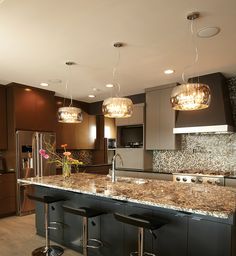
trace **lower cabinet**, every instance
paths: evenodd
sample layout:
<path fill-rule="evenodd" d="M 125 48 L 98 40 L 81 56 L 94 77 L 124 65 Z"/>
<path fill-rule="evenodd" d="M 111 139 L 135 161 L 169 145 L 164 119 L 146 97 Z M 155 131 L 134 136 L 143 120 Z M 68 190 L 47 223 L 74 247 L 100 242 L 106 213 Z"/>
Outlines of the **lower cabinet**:
<path fill-rule="evenodd" d="M 231 231 L 232 226 L 221 223 L 215 222 L 199 219 L 189 218 L 188 245 L 188 256 L 221 256 L 236 255 L 231 252 Z"/>
<path fill-rule="evenodd" d="M 14 214 L 16 213 L 16 182 L 15 173 L 7 173 L 1 174 L 0 172 L 0 217 L 1 217 Z"/>
<path fill-rule="evenodd" d="M 169 213 L 166 211 L 155 211 L 154 210 L 153 215 L 157 217 L 162 218 L 168 221 L 168 224 L 165 225 L 155 232 L 157 236 L 157 238 L 154 242 L 153 248 L 156 255 L 165 256 L 186 256 L 187 254 L 187 245 L 188 223 L 188 215 L 176 212 L 177 213 Z"/>
<path fill-rule="evenodd" d="M 50 238 L 57 242 L 82 253 L 81 241 L 82 235 L 82 217 L 62 211 L 62 203 L 76 208 L 83 207 L 89 207 L 98 209 L 104 212 L 102 215 L 89 219 L 89 238 L 93 238 L 101 240 L 105 246 L 98 249 L 89 248 L 88 256 L 129 256 L 131 252 L 137 251 L 138 243 L 138 228 L 134 226 L 117 221 L 114 217 L 115 212 L 128 215 L 133 214 L 139 214 L 150 215 L 151 217 L 165 219 L 168 223 L 155 231 L 156 238 L 151 234 L 149 230 L 145 230 L 145 251 L 160 256 L 231 256 L 235 255 L 235 225 L 230 225 L 228 221 L 209 217 L 199 218 L 193 214 L 189 214 L 176 211 L 141 205 L 122 201 L 103 198 L 91 195 L 87 195 L 60 190 L 40 187 L 36 186 L 36 192 L 38 196 L 49 195 L 55 195 L 64 196 L 65 201 L 50 205 L 50 221 L 55 221 L 63 223 L 57 230 L 50 230 Z M 36 225 L 38 234 L 44 235 L 44 223 L 43 204 L 36 203 Z"/>
<path fill-rule="evenodd" d="M 102 205 L 100 202 L 101 208 L 106 214 L 105 214 L 100 217 L 101 219 L 100 235 L 101 241 L 105 244 L 103 245 L 105 246 L 100 248 L 101 255 L 108 255 L 117 256 L 126 255 L 125 252 L 124 243 L 125 239 L 124 235 L 125 231 L 123 226 L 115 219 L 113 213 L 117 212 L 118 213 L 124 213 L 124 204 L 125 203 L 112 200 L 107 200 L 102 202 Z"/>

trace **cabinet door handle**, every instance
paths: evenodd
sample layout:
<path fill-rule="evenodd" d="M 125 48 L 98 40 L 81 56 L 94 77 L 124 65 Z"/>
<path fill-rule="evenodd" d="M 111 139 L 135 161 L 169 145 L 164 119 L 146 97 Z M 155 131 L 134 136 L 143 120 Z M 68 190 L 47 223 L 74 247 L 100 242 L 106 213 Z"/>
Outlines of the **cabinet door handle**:
<path fill-rule="evenodd" d="M 191 218 L 193 219 L 191 220 L 201 221 L 203 219 L 200 217 L 195 216 Z"/>

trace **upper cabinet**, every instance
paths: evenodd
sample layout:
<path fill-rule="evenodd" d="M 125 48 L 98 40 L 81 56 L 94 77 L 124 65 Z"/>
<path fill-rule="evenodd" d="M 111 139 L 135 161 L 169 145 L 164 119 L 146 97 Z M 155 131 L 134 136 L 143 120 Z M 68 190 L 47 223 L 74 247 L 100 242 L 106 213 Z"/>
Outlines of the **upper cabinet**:
<path fill-rule="evenodd" d="M 169 85 L 154 87 L 156 88 L 151 88 L 146 90 L 146 150 L 172 150 L 177 149 L 179 145 L 178 143 L 177 136 L 173 134 L 173 128 L 175 127 L 176 113 L 171 107 L 170 101 L 170 97 L 173 87 L 178 84 L 169 84 Z"/>
<path fill-rule="evenodd" d="M 114 140 L 117 136 L 116 131 L 115 120 L 116 119 L 112 118 L 105 117 L 104 120 L 104 138 L 109 138 L 107 139 L 113 138 Z"/>
<path fill-rule="evenodd" d="M 0 135 L 1 133 L 0 142 L 0 150 L 4 150 L 7 149 L 7 122 L 6 105 L 6 90 L 5 86 L 0 86 L 0 121 Z"/>
<path fill-rule="evenodd" d="M 116 126 L 120 126 L 135 125 L 143 124 L 144 122 L 144 104 L 142 103 L 138 104 L 135 104 L 133 107 L 133 113 L 131 117 L 127 118 L 117 118 L 116 121 Z"/>
<path fill-rule="evenodd" d="M 45 131 L 55 131 L 56 116 L 55 115 L 54 92 L 26 86 L 16 84 L 12 83 L 8 88 L 8 111 L 10 115 L 11 123 L 16 130 L 22 130 Z"/>
<path fill-rule="evenodd" d="M 57 146 L 58 150 L 60 148 L 62 144 L 66 144 L 68 145 L 68 149 L 94 149 L 95 147 L 96 131 L 96 116 L 87 114 L 84 110 L 82 113 L 83 117 L 83 119 L 82 123 L 69 124 L 56 122 L 56 126 Z M 56 99 L 56 111 L 57 113 L 57 109 L 62 105 L 57 105 L 62 101 L 59 97 L 55 97 Z M 76 102 L 78 101 L 73 101 L 73 105 L 77 107 L 82 107 Z M 56 117 L 56 112 L 55 115 Z"/>

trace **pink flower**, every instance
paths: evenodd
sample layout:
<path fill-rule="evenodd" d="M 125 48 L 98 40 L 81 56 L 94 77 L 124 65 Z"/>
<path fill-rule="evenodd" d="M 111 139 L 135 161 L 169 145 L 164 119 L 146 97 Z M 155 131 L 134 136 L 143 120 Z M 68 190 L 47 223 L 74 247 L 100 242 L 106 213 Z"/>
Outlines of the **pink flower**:
<path fill-rule="evenodd" d="M 40 155 L 45 156 L 46 152 L 44 149 L 40 149 L 39 152 Z"/>
<path fill-rule="evenodd" d="M 72 153 L 67 151 L 63 153 L 63 155 L 68 157 L 68 156 L 72 155 L 70 154 Z"/>
<path fill-rule="evenodd" d="M 49 155 L 47 154 L 46 153 L 43 157 L 46 159 L 49 159 Z"/>

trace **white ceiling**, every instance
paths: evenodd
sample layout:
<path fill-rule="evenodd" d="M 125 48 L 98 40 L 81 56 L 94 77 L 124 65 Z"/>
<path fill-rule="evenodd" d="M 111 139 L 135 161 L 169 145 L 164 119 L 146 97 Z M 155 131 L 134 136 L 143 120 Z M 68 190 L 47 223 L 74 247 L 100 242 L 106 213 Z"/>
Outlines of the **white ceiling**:
<path fill-rule="evenodd" d="M 143 92 L 145 88 L 172 82 L 181 82 L 181 74 L 186 66 L 192 63 L 194 56 L 194 51 L 189 29 L 189 21 L 185 19 L 188 12 L 199 11 L 202 15 L 195 23 L 196 30 L 209 26 L 217 26 L 221 28 L 221 32 L 215 37 L 206 39 L 197 38 L 197 44 L 199 51 L 199 63 L 186 71 L 186 77 L 190 76 L 221 71 L 228 77 L 236 75 L 236 34 L 235 30 L 236 18 L 236 0 L 230 0 L 171 0 L 41 0 L 0 0 L 0 82 L 5 83 L 12 81 L 38 87 L 40 83 L 57 79 L 63 82 L 51 82 L 48 90 L 54 90 L 59 95 L 63 95 L 65 91 L 65 82 L 68 76 L 68 72 L 65 62 L 69 60 L 74 61 L 79 64 L 71 68 L 69 87 L 72 92 L 74 98 L 86 101 L 97 101 L 110 95 L 110 89 L 105 88 L 105 84 L 112 82 L 112 70 L 117 60 L 117 51 L 113 46 L 113 42 L 120 41 L 126 43 L 125 47 L 121 48 L 121 58 L 117 73 L 117 79 L 121 85 L 121 95 L 129 95 Z M 92 93 L 94 87 L 100 89 L 95 99 L 89 100 L 87 95 Z M 162 73 L 167 68 L 172 68 L 177 72 L 173 75 L 167 76 Z"/>

